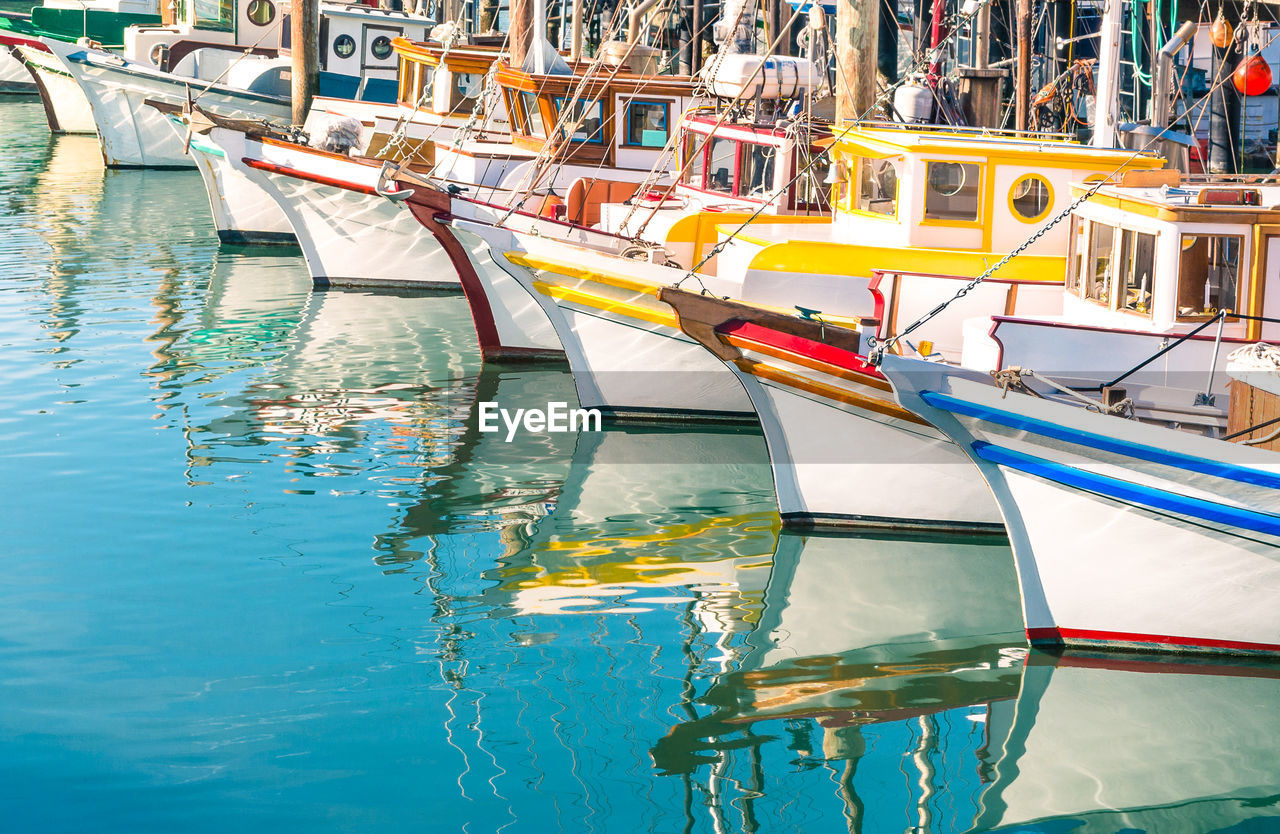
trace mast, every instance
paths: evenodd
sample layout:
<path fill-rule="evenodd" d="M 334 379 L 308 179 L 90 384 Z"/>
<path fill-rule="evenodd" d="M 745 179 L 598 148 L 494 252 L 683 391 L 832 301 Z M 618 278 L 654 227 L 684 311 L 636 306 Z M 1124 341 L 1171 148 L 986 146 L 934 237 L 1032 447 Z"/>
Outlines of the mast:
<path fill-rule="evenodd" d="M 1100 29 L 1098 71 L 1095 98 L 1095 118 L 1092 145 L 1096 147 L 1116 147 L 1116 110 L 1118 106 L 1119 84 L 1118 66 L 1121 52 L 1123 1 L 1119 0 L 1107 0 Z"/>
<path fill-rule="evenodd" d="M 1017 40 L 1016 95 L 1015 104 L 1017 129 L 1023 131 L 1030 130 L 1030 111 L 1031 57 L 1032 44 L 1031 29 L 1031 0 L 1017 0 L 1016 24 L 1017 28 Z M 1112 4 L 1120 6 L 1119 0 L 1111 0 Z"/>

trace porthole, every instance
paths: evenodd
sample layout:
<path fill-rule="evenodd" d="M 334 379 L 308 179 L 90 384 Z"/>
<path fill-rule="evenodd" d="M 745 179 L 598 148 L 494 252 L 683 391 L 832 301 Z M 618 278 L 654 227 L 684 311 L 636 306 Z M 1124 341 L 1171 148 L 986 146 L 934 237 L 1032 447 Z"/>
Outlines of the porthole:
<path fill-rule="evenodd" d="M 371 43 L 370 50 L 373 57 L 380 60 L 384 60 L 391 56 L 392 52 L 392 46 L 391 39 L 383 34 L 374 38 Z"/>
<path fill-rule="evenodd" d="M 1052 190 L 1050 184 L 1044 177 L 1034 174 L 1029 174 L 1016 179 L 1009 192 L 1009 203 L 1012 213 L 1019 219 L 1026 222 L 1037 222 L 1047 215 L 1052 204 Z"/>
<path fill-rule="evenodd" d="M 246 9 L 246 13 L 249 21 L 259 26 L 264 26 L 269 24 L 275 19 L 276 11 L 275 5 L 269 0 L 251 0 Z"/>
<path fill-rule="evenodd" d="M 348 58 L 352 56 L 356 49 L 356 43 L 353 37 L 347 34 L 343 34 L 334 39 L 333 46 L 334 54 L 341 58 Z"/>

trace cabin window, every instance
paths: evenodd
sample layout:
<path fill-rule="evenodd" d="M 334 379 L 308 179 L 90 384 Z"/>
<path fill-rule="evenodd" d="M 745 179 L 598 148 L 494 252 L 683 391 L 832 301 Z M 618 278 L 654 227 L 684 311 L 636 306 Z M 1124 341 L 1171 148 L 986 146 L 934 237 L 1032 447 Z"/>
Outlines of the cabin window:
<path fill-rule="evenodd" d="M 820 149 L 811 149 L 807 157 L 798 162 L 798 178 L 795 185 L 795 201 L 797 209 L 825 212 L 830 210 L 827 180 L 831 166 L 830 156 Z"/>
<path fill-rule="evenodd" d="M 538 97 L 532 92 L 523 91 L 519 93 L 528 129 L 526 134 L 544 139 L 548 138 L 546 128 L 538 102 Z"/>
<path fill-rule="evenodd" d="M 528 135 L 530 131 L 518 101 L 517 94 L 504 90 L 504 97 L 508 114 L 512 127 L 515 132 Z"/>
<path fill-rule="evenodd" d="M 737 142 L 723 138 L 713 138 L 710 143 L 706 177 L 704 188 L 709 191 L 732 193 L 734 189 L 734 173 L 736 169 Z"/>
<path fill-rule="evenodd" d="M 941 161 L 928 161 L 926 168 L 926 185 L 924 219 L 958 222 L 976 222 L 979 217 L 981 193 L 981 171 L 978 164 Z"/>
<path fill-rule="evenodd" d="M 897 170 L 890 160 L 858 158 L 858 184 L 855 208 L 861 211 L 883 215 L 895 215 L 897 210 L 898 183 Z"/>
<path fill-rule="evenodd" d="M 599 101 L 589 102 L 578 99 L 567 101 L 562 97 L 557 97 L 556 104 L 563 114 L 563 130 L 574 129 L 571 139 L 576 142 L 587 142 L 601 145 L 604 141 L 603 130 L 603 103 Z"/>
<path fill-rule="evenodd" d="M 1072 221 L 1072 233 L 1069 240 L 1068 269 L 1066 287 L 1068 291 L 1077 295 L 1081 295 L 1087 268 L 1088 246 L 1088 236 L 1090 221 L 1073 216 Z"/>
<path fill-rule="evenodd" d="M 246 15 L 249 21 L 258 26 L 264 26 L 269 24 L 274 20 L 276 12 L 275 5 L 268 0 L 251 0 L 246 9 Z"/>
<path fill-rule="evenodd" d="M 200 28 L 210 29 L 218 31 L 233 31 L 235 5 L 234 0 L 195 0 L 194 6 L 195 14 L 195 25 Z"/>
<path fill-rule="evenodd" d="M 1109 270 L 1114 240 L 1115 227 L 1093 222 L 1089 246 L 1088 269 L 1085 274 L 1084 297 L 1104 305 L 1110 305 Z"/>
<path fill-rule="evenodd" d="M 341 34 L 333 41 L 333 52 L 337 57 L 345 59 L 351 57 L 354 53 L 356 49 L 356 43 L 353 37 L 348 34 Z"/>
<path fill-rule="evenodd" d="M 1052 201 L 1052 190 L 1048 181 L 1043 176 L 1028 174 L 1015 180 L 1009 194 L 1009 202 L 1012 213 L 1019 219 L 1025 222 L 1036 222 L 1042 219 L 1048 214 Z"/>
<path fill-rule="evenodd" d="M 461 107 L 467 102 L 477 100 L 483 93 L 484 75 L 474 73 L 462 73 L 454 72 L 452 76 L 452 84 L 449 105 L 450 110 L 455 110 Z"/>
<path fill-rule="evenodd" d="M 684 156 L 687 166 L 684 181 L 692 187 L 701 189 L 705 187 L 704 181 L 705 171 L 705 148 L 706 136 L 698 133 L 690 133 L 685 136 L 685 151 Z"/>
<path fill-rule="evenodd" d="M 624 144 L 628 146 L 655 148 L 666 147 L 669 134 L 669 102 L 636 100 L 626 102 L 624 113 Z"/>
<path fill-rule="evenodd" d="M 1212 316 L 1223 309 L 1239 310 L 1239 278 L 1242 244 L 1242 238 L 1237 236 L 1183 235 L 1181 239 L 1181 259 L 1179 277 L 1177 312 L 1180 317 Z"/>
<path fill-rule="evenodd" d="M 769 198 L 773 190 L 776 160 L 778 149 L 772 146 L 743 143 L 740 156 L 741 164 L 738 181 L 739 195 L 763 198 Z"/>
<path fill-rule="evenodd" d="M 1151 292 L 1153 287 L 1156 235 L 1122 229 L 1121 234 L 1120 259 L 1118 264 L 1119 294 L 1117 301 L 1119 309 L 1151 316 Z"/>

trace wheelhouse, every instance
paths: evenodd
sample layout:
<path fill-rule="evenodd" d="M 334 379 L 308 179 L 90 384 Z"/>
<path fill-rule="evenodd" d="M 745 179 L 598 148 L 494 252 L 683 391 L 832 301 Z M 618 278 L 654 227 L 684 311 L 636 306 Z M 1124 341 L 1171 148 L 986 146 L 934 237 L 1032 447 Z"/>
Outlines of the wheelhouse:
<path fill-rule="evenodd" d="M 719 199 L 769 206 L 783 212 L 826 214 L 830 211 L 827 181 L 829 170 L 828 158 L 820 145 L 831 137 L 830 126 L 818 124 L 808 127 L 802 135 L 780 126 L 723 121 L 715 112 L 694 112 L 680 123 L 680 193 L 699 195 L 705 202 Z"/>
<path fill-rule="evenodd" d="M 1165 161 L 1153 153 L 1107 152 L 1068 140 L 971 131 L 950 131 L 879 124 L 856 124 L 838 135 L 833 150 L 835 191 L 832 196 L 838 230 L 855 241 L 873 233 L 878 243 L 894 246 L 995 252 L 1012 251 L 1071 201 L 1071 183 L 1128 171 L 1160 168 Z M 1026 251 L 1032 254 L 1060 253 L 1066 249 L 1068 232 L 1064 224 L 1050 229 Z"/>
<path fill-rule="evenodd" d="M 1070 245 L 1066 281 L 1068 315 L 1074 319 L 1126 328 L 1176 332 L 1189 330 L 1227 310 L 1224 334 L 1238 338 L 1275 340 L 1280 337 L 1280 324 L 1262 319 L 1280 319 L 1280 224 L 1280 186 L 1182 181 L 1174 171 L 1158 185 L 1149 177 L 1132 176 L 1116 185 L 1107 185 L 1075 211 L 1070 226 Z M 1086 186 L 1078 185 L 1073 192 L 1078 197 Z"/>
<path fill-rule="evenodd" d="M 538 75 L 502 64 L 497 71 L 497 79 L 510 120 L 513 145 L 535 153 L 550 149 L 564 162 L 595 164 L 627 169 L 650 169 L 667 150 L 680 115 L 696 102 L 693 80 L 676 76 L 645 76 L 622 72 L 594 77 L 575 75 Z"/>

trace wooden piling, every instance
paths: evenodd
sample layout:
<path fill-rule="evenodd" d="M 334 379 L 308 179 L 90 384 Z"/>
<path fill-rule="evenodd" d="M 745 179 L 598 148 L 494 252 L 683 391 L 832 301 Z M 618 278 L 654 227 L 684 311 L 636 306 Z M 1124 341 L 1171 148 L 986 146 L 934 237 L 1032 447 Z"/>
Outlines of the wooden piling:
<path fill-rule="evenodd" d="M 293 124 L 304 124 L 318 86 L 319 42 L 319 0 L 292 0 L 290 15 L 290 51 L 292 62 L 291 91 Z"/>
<path fill-rule="evenodd" d="M 836 97 L 837 117 L 842 120 L 857 119 L 872 107 L 876 98 L 876 75 L 878 56 L 879 7 L 882 0 L 837 0 L 836 40 L 837 64 Z"/>

